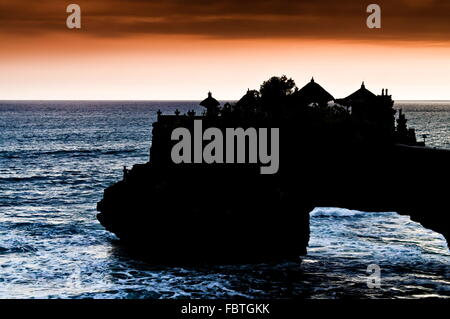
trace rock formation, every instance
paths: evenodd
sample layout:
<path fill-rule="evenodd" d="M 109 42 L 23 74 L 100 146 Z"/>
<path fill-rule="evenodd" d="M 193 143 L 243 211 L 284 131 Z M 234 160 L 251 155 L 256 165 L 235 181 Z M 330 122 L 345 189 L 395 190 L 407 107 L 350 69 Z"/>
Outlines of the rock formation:
<path fill-rule="evenodd" d="M 204 115 L 197 115 L 192 111 L 187 114 L 163 115 L 159 112 L 157 121 L 153 125 L 153 136 L 149 163 L 135 165 L 124 174 L 124 179 L 106 189 L 102 201 L 98 203 L 98 219 L 105 228 L 112 232 L 133 249 L 155 261 L 165 260 L 198 262 L 211 260 L 232 261 L 296 258 L 306 253 L 309 237 L 309 213 L 314 207 L 329 206 L 371 211 L 396 211 L 401 214 L 406 214 L 426 227 L 441 233 L 449 240 L 450 235 L 448 202 L 446 198 L 448 191 L 450 152 L 418 146 L 414 138 L 407 138 L 401 134 L 412 134 L 402 116 L 397 129 L 395 125 L 393 102 L 388 93 L 377 96 L 363 88 L 346 98 L 333 102 L 333 97 L 315 82 L 298 91 L 291 79 L 274 77 L 262 84 L 260 91 L 250 90 L 238 102 L 220 107 L 210 93 L 203 103 L 207 109 Z M 260 175 L 259 164 L 173 164 L 170 154 L 174 143 L 171 139 L 171 132 L 179 126 L 192 130 L 194 119 L 203 119 L 203 127 L 216 127 L 222 129 L 229 127 L 280 127 L 280 167 L 275 175 Z M 400 140 L 411 145 L 399 144 Z"/>

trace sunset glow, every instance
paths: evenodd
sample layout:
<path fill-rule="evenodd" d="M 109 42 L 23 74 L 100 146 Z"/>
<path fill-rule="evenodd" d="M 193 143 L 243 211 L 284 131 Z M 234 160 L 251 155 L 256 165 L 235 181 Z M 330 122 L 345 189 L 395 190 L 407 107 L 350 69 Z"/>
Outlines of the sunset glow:
<path fill-rule="evenodd" d="M 353 92 L 364 80 L 369 89 L 376 92 L 388 87 L 394 99 L 450 99 L 448 91 L 450 84 L 450 32 L 447 20 L 450 6 L 447 1 L 396 1 L 397 5 L 380 2 L 383 12 L 383 27 L 379 30 L 370 30 L 365 25 L 365 5 L 347 1 L 339 2 L 339 9 L 332 2 L 316 7 L 312 4 L 292 6 L 290 10 L 279 3 L 271 5 L 248 5 L 247 9 L 237 6 L 236 1 L 218 2 L 213 6 L 204 1 L 194 1 L 190 6 L 177 1 L 168 1 L 165 6 L 153 2 L 131 1 L 126 6 L 121 2 L 79 1 L 82 11 L 83 26 L 81 30 L 70 30 L 65 27 L 65 2 L 48 0 L 32 6 L 0 1 L 1 15 L 0 90 L 0 99 L 97 99 L 152 100 L 202 99 L 210 89 L 218 99 L 231 100 L 240 98 L 246 88 L 258 88 L 260 83 L 273 75 L 285 74 L 293 78 L 300 87 L 313 76 L 337 98 Z"/>

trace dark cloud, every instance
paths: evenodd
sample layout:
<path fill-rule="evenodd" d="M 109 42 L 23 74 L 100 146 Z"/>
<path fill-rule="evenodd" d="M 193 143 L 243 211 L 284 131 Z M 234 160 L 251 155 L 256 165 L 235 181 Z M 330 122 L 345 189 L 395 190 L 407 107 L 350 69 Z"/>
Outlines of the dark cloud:
<path fill-rule="evenodd" d="M 388 1 L 314 0 L 217 0 L 213 1 L 199 0 L 130 0 L 126 1 L 112 0 L 73 0 L 82 7 L 82 32 L 92 36 L 123 37 L 138 34 L 149 34 L 194 35 L 217 38 L 275 38 L 364 39 L 382 39 L 450 42 L 450 0 L 392 0 Z M 66 7 L 70 2 L 59 0 L 23 1 L 0 0 L 0 33 L 35 35 L 41 33 L 65 31 Z M 382 26 L 380 30 L 368 29 L 365 23 L 367 16 L 366 9 L 367 5 L 374 2 L 382 7 Z"/>

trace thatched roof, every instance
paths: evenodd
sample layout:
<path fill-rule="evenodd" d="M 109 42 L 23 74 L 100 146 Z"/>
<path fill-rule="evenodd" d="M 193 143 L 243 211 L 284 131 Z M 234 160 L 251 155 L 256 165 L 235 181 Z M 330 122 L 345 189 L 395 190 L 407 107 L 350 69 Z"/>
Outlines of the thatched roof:
<path fill-rule="evenodd" d="M 301 89 L 294 93 L 295 97 L 302 100 L 306 103 L 311 104 L 309 103 L 314 103 L 325 104 L 330 101 L 334 100 L 334 97 L 324 89 L 324 88 L 314 81 L 313 77 L 310 82 L 303 87 Z"/>
<path fill-rule="evenodd" d="M 376 97 L 376 95 L 365 88 L 364 82 L 362 82 L 361 88 L 356 91 L 348 96 L 342 99 L 338 99 L 338 103 L 344 105 L 349 106 L 356 103 L 356 104 L 365 103 L 373 101 Z"/>
<path fill-rule="evenodd" d="M 214 98 L 212 96 L 211 92 L 208 92 L 208 97 L 200 103 L 200 105 L 206 107 L 207 109 L 212 107 L 213 109 L 221 104 Z"/>
<path fill-rule="evenodd" d="M 237 103 L 237 104 L 242 105 L 253 105 L 257 104 L 259 96 L 259 92 L 255 90 L 252 90 L 248 89 L 246 93 Z"/>

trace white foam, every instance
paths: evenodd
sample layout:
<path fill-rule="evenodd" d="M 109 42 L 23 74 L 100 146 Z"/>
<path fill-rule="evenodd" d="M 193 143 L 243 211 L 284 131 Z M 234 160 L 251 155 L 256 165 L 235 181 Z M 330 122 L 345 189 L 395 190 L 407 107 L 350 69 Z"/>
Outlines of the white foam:
<path fill-rule="evenodd" d="M 312 212 L 311 210 L 310 216 L 319 217 L 352 217 L 363 214 L 365 213 L 360 211 L 355 210 L 351 210 L 343 208 L 329 207 L 316 207 Z"/>

